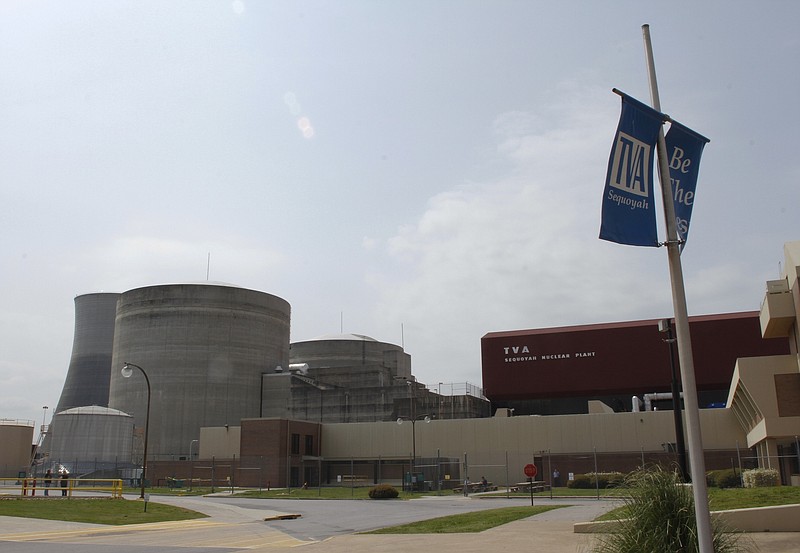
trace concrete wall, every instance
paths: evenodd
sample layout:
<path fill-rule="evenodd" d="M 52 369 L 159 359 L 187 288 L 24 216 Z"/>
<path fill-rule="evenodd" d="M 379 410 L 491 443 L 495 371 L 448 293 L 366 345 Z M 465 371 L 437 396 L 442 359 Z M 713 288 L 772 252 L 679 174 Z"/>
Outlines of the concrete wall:
<path fill-rule="evenodd" d="M 412 438 L 416 438 L 416 458 L 452 457 L 464 460 L 465 453 L 473 480 L 483 474 L 495 482 L 506 482 L 506 459 L 512 473 L 508 478 L 513 482 L 524 480 L 520 467 L 535 460 L 539 464 L 562 463 L 560 470 L 566 480 L 567 472 L 582 472 L 593 469 L 595 452 L 606 461 L 598 470 L 630 470 L 639 464 L 643 455 L 646 462 L 664 460 L 665 445 L 674 441 L 674 419 L 671 411 L 652 412 L 551 416 L 496 417 L 483 419 L 418 421 L 413 428 L 409 421 L 399 425 L 391 422 L 377 423 L 327 424 L 322 426 L 322 454 L 326 461 L 354 459 L 410 459 L 413 447 Z M 732 413 L 726 409 L 701 410 L 702 434 L 710 469 L 730 467 L 731 450 L 735 459 L 737 443 L 744 444 L 745 436 Z M 543 479 L 548 480 L 547 472 L 542 470 Z M 715 457 L 714 450 L 725 452 Z M 562 466 L 567 461 L 572 466 Z"/>
<path fill-rule="evenodd" d="M 248 486 L 296 486 L 307 480 L 313 486 L 321 475 L 323 483 L 336 485 L 338 476 L 352 473 L 360 477 L 356 485 L 370 485 L 381 481 L 399 485 L 403 474 L 409 470 L 413 456 L 417 472 L 423 472 L 426 481 L 435 481 L 435 475 L 444 480 L 448 474 L 457 480 L 466 476 L 475 481 L 483 475 L 498 486 L 525 480 L 522 469 L 527 463 L 535 462 L 540 470 L 538 479 L 550 482 L 551 471 L 558 467 L 565 485 L 570 473 L 616 471 L 627 472 L 645 464 L 657 463 L 667 466 L 676 461 L 675 453 L 667 451 L 666 445 L 674 441 L 674 419 L 671 411 L 555 416 L 533 416 L 446 420 L 387 422 L 319 424 L 306 421 L 279 419 L 246 419 L 241 421 L 241 435 L 238 428 L 205 428 L 201 430 L 200 460 L 194 464 L 195 476 L 208 468 L 211 457 L 216 459 L 218 470 L 232 470 L 237 484 Z M 700 411 L 707 469 L 728 468 L 737 458 L 737 443 L 744 444 L 744 435 L 732 412 L 726 408 Z M 292 434 L 298 435 L 299 451 L 292 453 Z M 306 436 L 311 436 L 312 452 L 306 452 Z M 443 482 L 443 487 L 452 487 L 459 482 Z M 318 455 L 323 459 L 320 476 Z M 437 474 L 434 462 L 441 468 Z"/>
<path fill-rule="evenodd" d="M 197 458 L 201 460 L 209 460 L 213 458 L 226 459 L 231 459 L 235 456 L 239 456 L 241 447 L 241 426 L 229 426 L 227 427 L 208 427 L 200 429 L 199 438 L 199 445 L 195 446 L 194 452 L 197 452 Z"/>

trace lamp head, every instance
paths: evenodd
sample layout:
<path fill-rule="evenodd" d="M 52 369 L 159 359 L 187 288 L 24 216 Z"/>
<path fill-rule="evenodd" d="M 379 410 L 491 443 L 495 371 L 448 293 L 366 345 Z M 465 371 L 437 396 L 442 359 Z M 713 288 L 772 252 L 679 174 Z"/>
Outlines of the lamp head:
<path fill-rule="evenodd" d="M 131 366 L 127 363 L 126 362 L 121 370 L 121 373 L 124 378 L 130 378 L 133 373 L 133 370 Z"/>
<path fill-rule="evenodd" d="M 403 421 L 403 419 L 401 418 L 397 418 L 396 422 L 398 425 L 402 425 Z"/>

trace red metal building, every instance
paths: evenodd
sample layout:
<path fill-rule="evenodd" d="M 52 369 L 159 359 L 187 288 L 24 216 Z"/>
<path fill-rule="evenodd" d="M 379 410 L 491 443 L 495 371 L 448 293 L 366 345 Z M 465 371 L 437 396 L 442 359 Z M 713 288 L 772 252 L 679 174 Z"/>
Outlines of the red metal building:
<path fill-rule="evenodd" d="M 658 319 L 638 321 L 488 333 L 481 339 L 483 384 L 485 394 L 495 407 L 503 406 L 521 408 L 516 414 L 585 412 L 586 399 L 599 399 L 613 403 L 614 410 L 630 409 L 630 395 L 669 391 L 671 380 L 670 356 L 665 334 L 658 331 Z M 758 311 L 689 317 L 696 379 L 701 402 L 724 401 L 730 384 L 736 359 L 743 357 L 789 354 L 788 339 L 762 339 Z"/>

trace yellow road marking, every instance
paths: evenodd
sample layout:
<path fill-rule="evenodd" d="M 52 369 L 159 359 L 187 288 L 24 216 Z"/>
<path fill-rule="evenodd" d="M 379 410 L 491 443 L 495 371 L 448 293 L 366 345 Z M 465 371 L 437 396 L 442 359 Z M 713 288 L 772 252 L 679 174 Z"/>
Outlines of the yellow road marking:
<path fill-rule="evenodd" d="M 225 547 L 250 550 L 256 550 L 294 547 L 316 542 L 296 539 L 282 532 L 259 525 L 216 522 L 201 520 L 175 521 L 115 526 L 93 526 L 65 530 L 0 534 L 0 540 L 14 542 L 43 541 L 61 543 L 91 543 L 98 544 L 119 542 L 157 545 L 165 540 L 174 546 L 213 547 Z M 210 529 L 214 529 L 211 535 L 197 533 Z"/>
<path fill-rule="evenodd" d="M 190 520 L 186 521 L 169 521 L 165 522 L 95 527 L 86 527 L 69 530 L 42 532 L 30 532 L 11 534 L 0 534 L 0 540 L 13 541 L 22 541 L 45 540 L 74 537 L 74 536 L 131 533 L 145 531 L 160 531 L 192 528 L 199 525 L 208 528 L 227 525 L 223 523 L 217 523 L 204 520 Z"/>

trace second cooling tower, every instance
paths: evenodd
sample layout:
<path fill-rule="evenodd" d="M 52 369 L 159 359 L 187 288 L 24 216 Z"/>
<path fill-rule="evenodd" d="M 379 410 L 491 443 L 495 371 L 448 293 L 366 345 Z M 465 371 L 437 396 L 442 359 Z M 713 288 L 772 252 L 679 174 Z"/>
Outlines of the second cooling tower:
<path fill-rule="evenodd" d="M 117 309 L 113 350 L 109 406 L 134 416 L 137 430 L 146 427 L 147 385 L 139 370 L 134 370 L 131 378 L 123 378 L 120 372 L 125 362 L 135 364 L 145 371 L 150 381 L 151 397 L 148 457 L 157 460 L 188 456 L 192 441 L 198 439 L 200 427 L 238 425 L 241 419 L 260 416 L 261 374 L 288 365 L 290 310 L 288 302 L 270 294 L 223 284 L 208 283 L 162 285 L 134 289 L 121 294 Z"/>
<path fill-rule="evenodd" d="M 75 325 L 73 347 L 68 371 L 59 401 L 53 415 L 70 408 L 95 405 L 104 407 L 108 405 L 110 369 L 114 332 L 114 325 L 117 301 L 121 294 L 113 293 L 92 293 L 75 297 Z"/>

